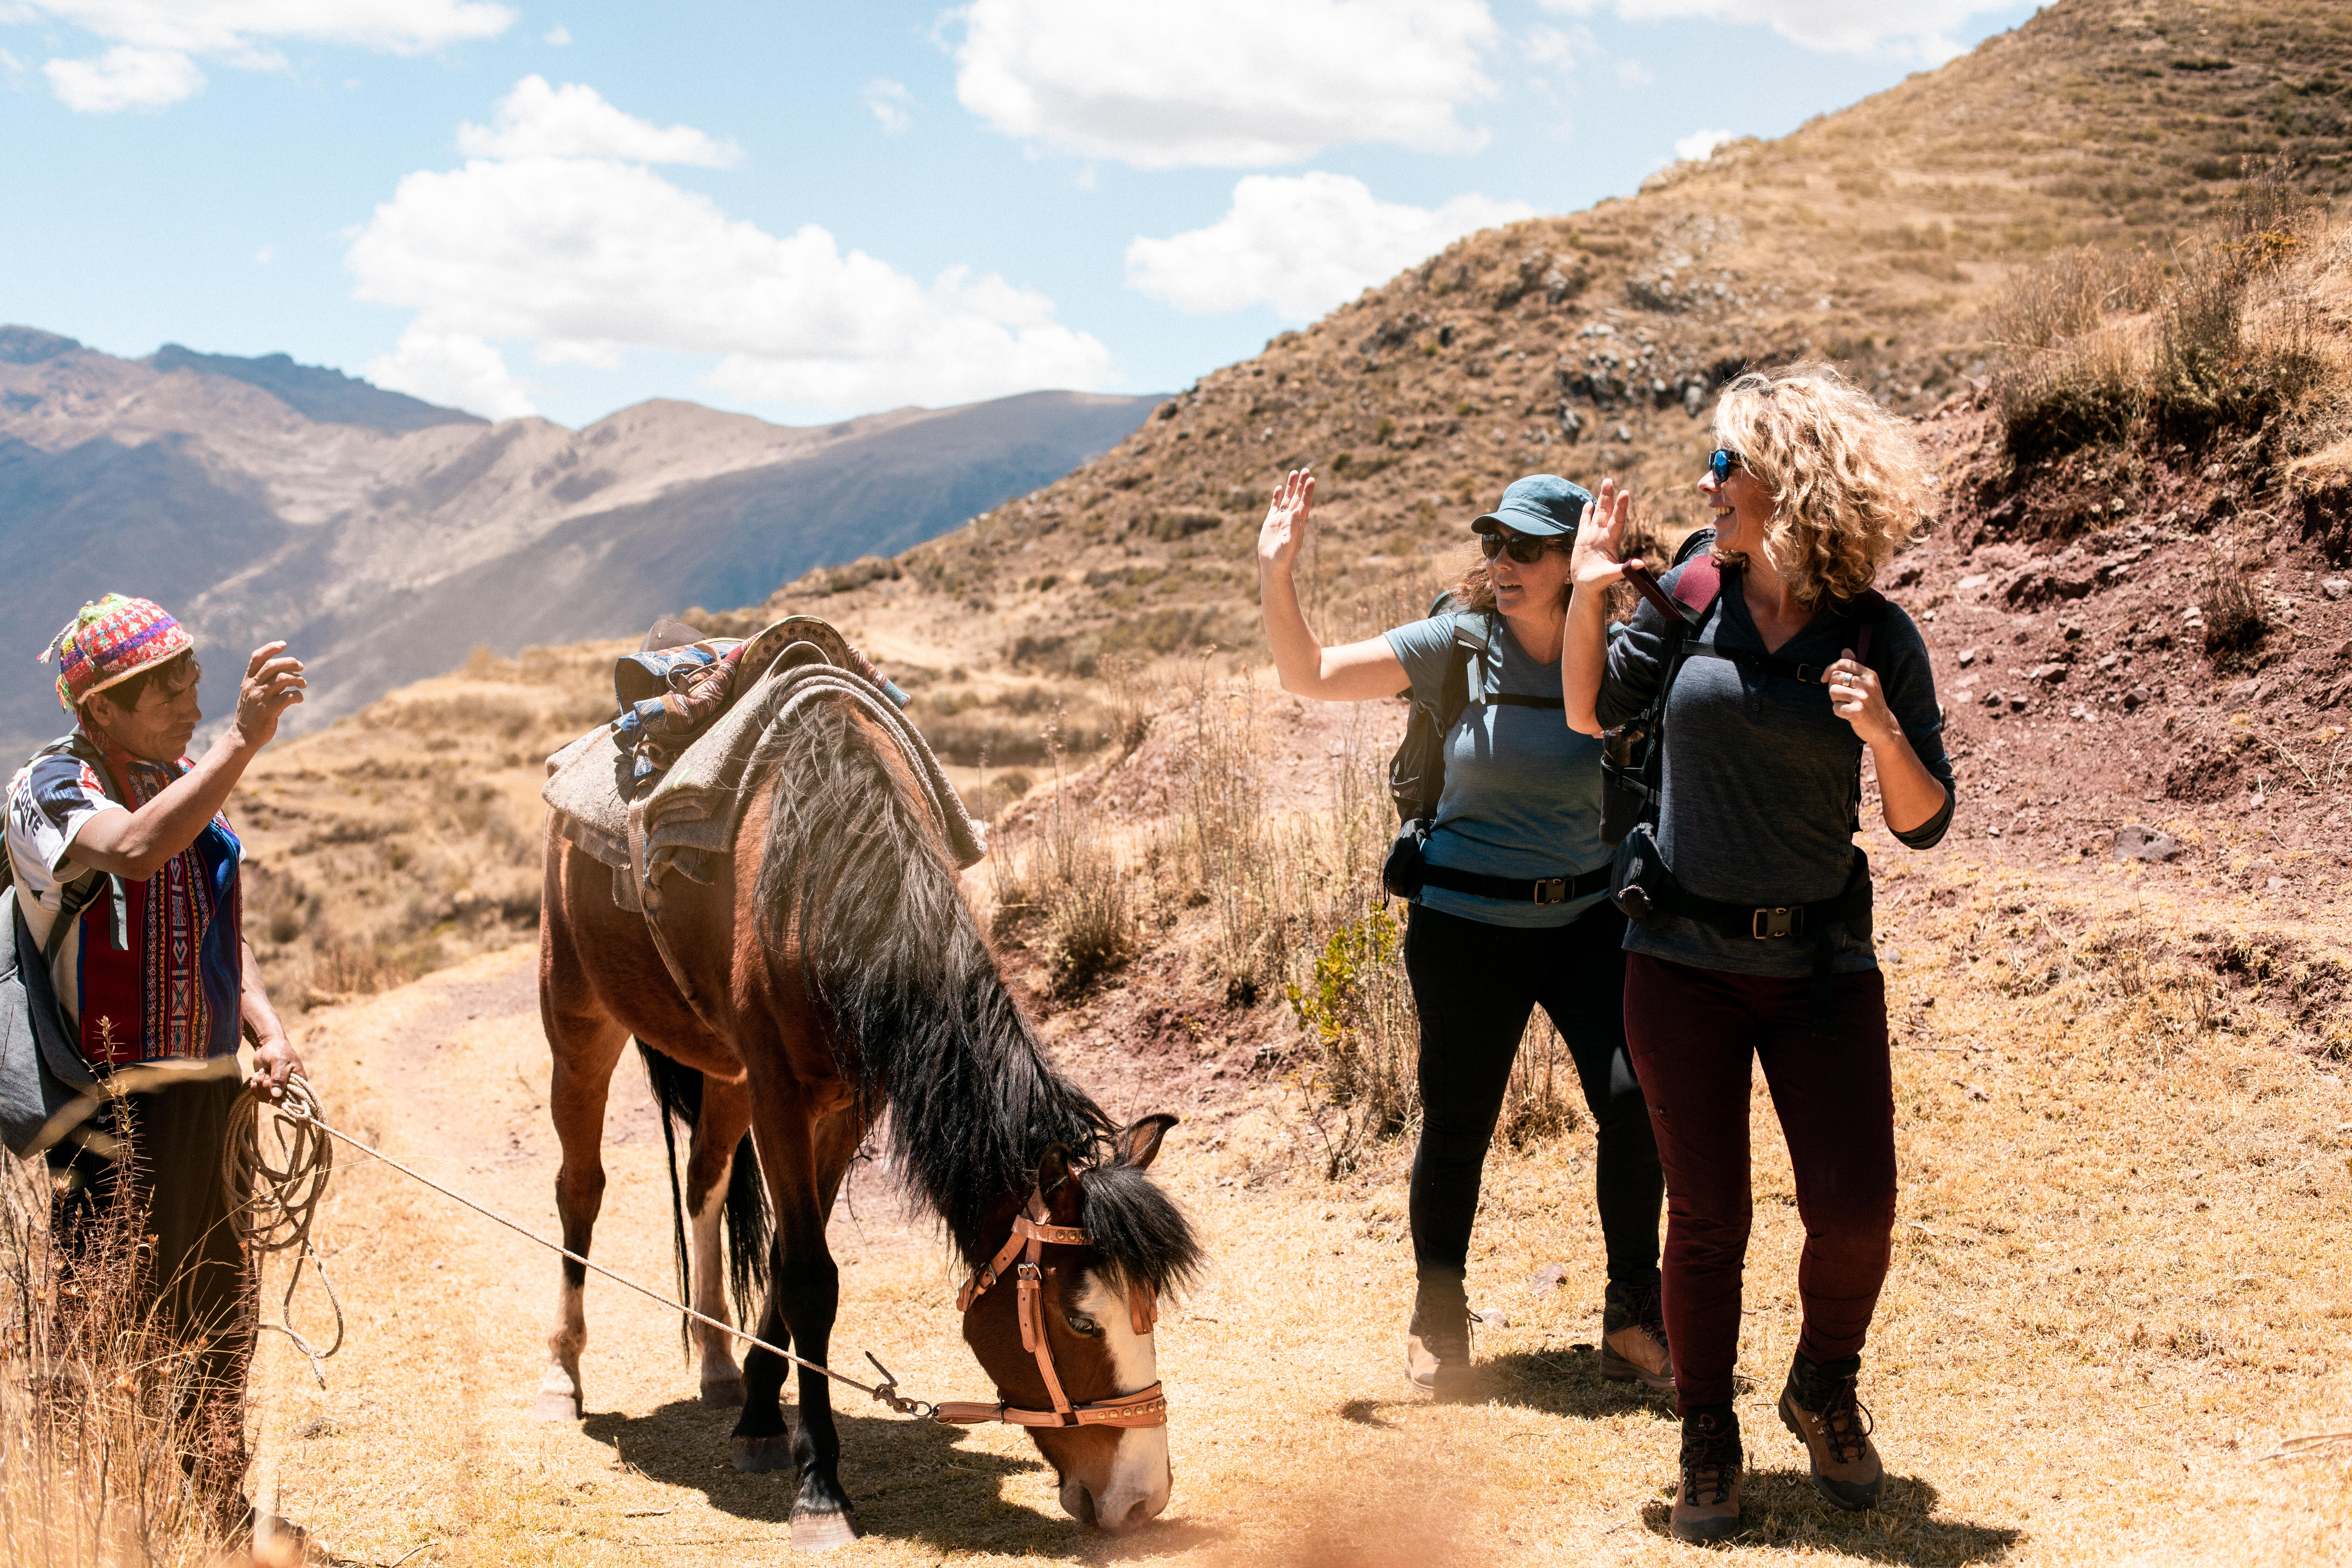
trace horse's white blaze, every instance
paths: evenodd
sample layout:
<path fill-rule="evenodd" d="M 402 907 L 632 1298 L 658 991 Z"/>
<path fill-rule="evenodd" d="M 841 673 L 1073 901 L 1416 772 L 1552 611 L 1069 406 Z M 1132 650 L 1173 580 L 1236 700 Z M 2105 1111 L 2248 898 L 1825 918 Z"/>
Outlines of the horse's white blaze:
<path fill-rule="evenodd" d="M 723 1166 L 706 1198 L 703 1208 L 692 1215 L 690 1237 L 693 1296 L 691 1305 L 695 1310 L 721 1322 L 730 1322 L 725 1297 L 720 1246 L 720 1227 L 728 1191 L 730 1169 Z M 697 1321 L 691 1325 L 694 1340 L 700 1349 L 700 1380 L 706 1385 L 737 1382 L 741 1374 L 731 1351 L 731 1336 Z"/>
<path fill-rule="evenodd" d="M 1165 1426 L 1121 1429 L 1108 1486 L 1095 1500 L 1096 1518 L 1103 1526 L 1115 1530 L 1158 1515 L 1168 1504 L 1172 1479 Z M 1097 1275 L 1087 1275 L 1077 1308 L 1093 1318 L 1102 1330 L 1113 1361 L 1118 1394 L 1136 1393 L 1157 1381 L 1155 1336 L 1136 1333 L 1126 1300 L 1105 1285 Z M 1139 1501 L 1144 1505 L 1139 1514 L 1134 1509 Z"/>

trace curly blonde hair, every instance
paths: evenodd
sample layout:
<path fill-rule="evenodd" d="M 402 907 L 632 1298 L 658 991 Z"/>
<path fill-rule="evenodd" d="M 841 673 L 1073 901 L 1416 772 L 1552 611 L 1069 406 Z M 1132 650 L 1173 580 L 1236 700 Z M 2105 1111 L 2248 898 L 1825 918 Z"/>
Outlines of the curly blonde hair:
<path fill-rule="evenodd" d="M 1907 422 L 1890 413 L 1827 364 L 1802 363 L 1770 372 L 1744 374 L 1725 387 L 1714 418 L 1715 437 L 1772 496 L 1776 510 L 1767 531 L 1767 550 L 1800 603 L 1851 598 L 1870 587 L 1879 570 L 1922 525 L 1933 495 L 1926 463 Z M 1741 553 L 1717 550 L 1717 558 L 1727 564 L 1745 564 Z"/>

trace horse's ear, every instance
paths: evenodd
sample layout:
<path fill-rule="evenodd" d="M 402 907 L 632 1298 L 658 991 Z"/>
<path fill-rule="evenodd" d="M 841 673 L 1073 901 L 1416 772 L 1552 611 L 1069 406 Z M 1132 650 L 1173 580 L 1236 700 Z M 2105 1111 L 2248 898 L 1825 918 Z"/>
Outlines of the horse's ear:
<path fill-rule="evenodd" d="M 1040 1159 L 1037 1171 L 1037 1190 L 1042 1194 L 1050 1195 L 1068 1178 L 1070 1172 L 1068 1152 L 1065 1146 L 1057 1143 L 1047 1148 Z"/>
<path fill-rule="evenodd" d="M 1117 1163 L 1140 1169 L 1148 1167 L 1158 1155 L 1165 1132 L 1178 1124 L 1179 1119 L 1169 1113 L 1155 1113 L 1140 1119 L 1120 1132 L 1115 1140 Z"/>

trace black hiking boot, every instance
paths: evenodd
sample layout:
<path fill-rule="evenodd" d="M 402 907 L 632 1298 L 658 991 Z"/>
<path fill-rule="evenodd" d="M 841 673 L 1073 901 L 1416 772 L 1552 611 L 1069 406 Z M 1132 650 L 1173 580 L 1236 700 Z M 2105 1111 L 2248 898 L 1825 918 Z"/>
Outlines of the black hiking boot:
<path fill-rule="evenodd" d="M 1808 1447 L 1816 1490 L 1839 1509 L 1856 1511 L 1874 1507 L 1883 1485 L 1884 1468 L 1871 1438 L 1874 1424 L 1869 1412 L 1858 1400 L 1855 1388 L 1860 1364 L 1859 1355 L 1818 1364 L 1797 1353 L 1777 1407 L 1783 1422 Z"/>
<path fill-rule="evenodd" d="M 1679 1479 L 1670 1515 L 1670 1531 L 1676 1540 L 1694 1544 L 1709 1544 L 1730 1540 L 1742 1532 L 1740 1493 L 1744 1459 L 1737 1417 L 1732 1405 L 1696 1406 L 1684 1413 L 1679 1465 Z"/>
<path fill-rule="evenodd" d="M 1606 1289 L 1600 1367 L 1602 1378 L 1612 1381 L 1637 1381 L 1652 1391 L 1672 1391 L 1675 1386 L 1675 1373 L 1664 1323 L 1659 1286 L 1654 1278 L 1645 1288 L 1628 1288 L 1612 1281 Z"/>
<path fill-rule="evenodd" d="M 1467 1387 L 1470 1366 L 1469 1314 L 1464 1283 L 1459 1279 L 1443 1277 L 1421 1279 L 1406 1344 L 1406 1371 L 1409 1383 L 1418 1390 L 1442 1399 L 1458 1396 Z"/>

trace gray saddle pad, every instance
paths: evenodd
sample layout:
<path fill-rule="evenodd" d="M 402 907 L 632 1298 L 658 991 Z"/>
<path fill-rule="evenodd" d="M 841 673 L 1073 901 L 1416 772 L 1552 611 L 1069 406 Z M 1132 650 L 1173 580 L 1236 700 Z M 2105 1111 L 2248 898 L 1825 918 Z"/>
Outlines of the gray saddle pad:
<path fill-rule="evenodd" d="M 846 666 L 846 647 L 833 626 L 811 617 L 794 617 L 761 632 L 745 657 L 732 703 L 637 800 L 625 796 L 629 760 L 613 745 L 609 724 L 591 731 L 555 753 L 542 796 L 556 815 L 558 833 L 613 869 L 615 901 L 634 910 L 673 872 L 705 884 L 712 879 L 711 858 L 730 853 L 744 804 L 756 784 L 750 765 L 762 738 L 804 702 L 828 698 L 853 700 L 893 738 L 929 796 L 961 867 L 974 865 L 984 854 L 984 840 L 920 732 L 877 687 Z"/>

